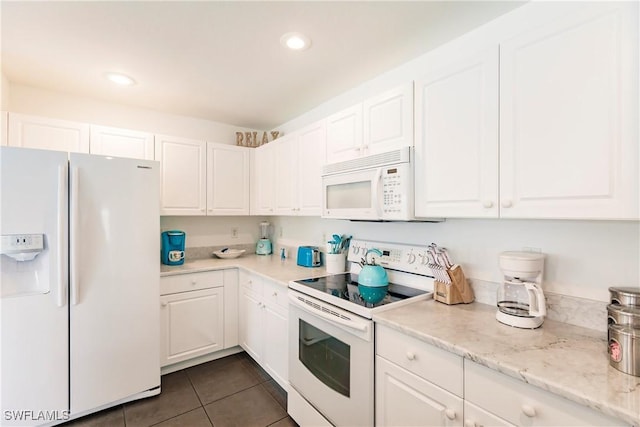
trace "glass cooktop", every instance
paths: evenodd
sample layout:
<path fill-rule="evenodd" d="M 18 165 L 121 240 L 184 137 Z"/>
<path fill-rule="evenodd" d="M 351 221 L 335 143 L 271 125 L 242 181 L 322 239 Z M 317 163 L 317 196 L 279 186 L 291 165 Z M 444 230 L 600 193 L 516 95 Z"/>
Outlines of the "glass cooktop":
<path fill-rule="evenodd" d="M 360 306 L 368 308 L 374 308 L 427 293 L 427 291 L 397 284 L 390 283 L 387 294 L 381 302 L 374 304 L 365 302 L 358 290 L 357 276 L 348 273 L 344 273 L 309 279 L 295 281 L 295 283 L 305 286 L 320 292 L 328 294 L 345 301 L 349 301 Z"/>

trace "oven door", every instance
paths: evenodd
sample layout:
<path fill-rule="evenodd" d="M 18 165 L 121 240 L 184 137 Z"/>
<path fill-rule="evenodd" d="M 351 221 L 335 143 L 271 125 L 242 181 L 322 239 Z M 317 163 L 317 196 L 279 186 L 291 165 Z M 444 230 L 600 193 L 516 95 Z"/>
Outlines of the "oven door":
<path fill-rule="evenodd" d="M 381 219 L 383 214 L 382 209 L 382 168 L 374 168 L 331 175 L 322 176 L 323 202 L 322 217 L 327 218 L 345 219 L 374 220 Z"/>
<path fill-rule="evenodd" d="M 332 424 L 338 426 L 372 426 L 374 419 L 374 355 L 373 322 L 336 307 L 290 289 L 290 312 L 289 318 L 290 326 L 289 379 L 292 386 L 302 396 Z"/>

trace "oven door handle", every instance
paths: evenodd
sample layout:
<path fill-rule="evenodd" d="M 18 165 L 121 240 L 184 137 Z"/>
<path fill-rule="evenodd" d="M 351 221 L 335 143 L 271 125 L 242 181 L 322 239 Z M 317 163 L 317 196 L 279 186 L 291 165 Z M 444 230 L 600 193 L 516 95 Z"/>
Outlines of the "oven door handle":
<path fill-rule="evenodd" d="M 310 307 L 305 303 L 300 300 L 296 296 L 289 294 L 290 303 L 301 309 L 309 313 L 317 316 L 330 322 L 353 329 L 359 331 L 363 332 L 367 332 L 369 328 L 369 324 L 359 324 L 359 323 L 343 319 L 316 309 Z"/>

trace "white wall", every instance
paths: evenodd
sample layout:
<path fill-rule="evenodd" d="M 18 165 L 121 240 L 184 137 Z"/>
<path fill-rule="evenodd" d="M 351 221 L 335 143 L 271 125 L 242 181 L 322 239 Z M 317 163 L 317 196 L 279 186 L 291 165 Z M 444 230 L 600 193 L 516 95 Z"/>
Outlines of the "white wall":
<path fill-rule="evenodd" d="M 262 217 L 240 216 L 222 217 L 179 217 L 167 216 L 160 219 L 161 231 L 177 229 L 186 232 L 186 241 L 185 246 L 190 248 L 197 247 L 228 245 L 255 244 L 259 237 L 259 222 L 265 219 Z M 238 237 L 233 239 L 232 235 L 232 228 L 238 228 Z"/>
<path fill-rule="evenodd" d="M 640 286 L 640 221 L 574 221 L 552 220 L 459 220 L 451 219 L 441 223 L 410 223 L 404 222 L 376 223 L 321 219 L 310 217 L 273 217 L 276 244 L 291 246 L 310 244 L 324 247 L 325 237 L 334 234 L 351 234 L 355 238 L 388 242 L 396 242 L 426 246 L 432 242 L 449 249 L 454 262 L 461 264 L 469 278 L 498 283 L 502 278 L 498 265 L 498 254 L 503 251 L 536 248 L 546 254 L 544 281 L 544 289 L 551 292 L 602 301 L 609 301 L 608 286 Z"/>
<path fill-rule="evenodd" d="M 9 107 L 10 84 L 4 74 L 0 74 L 1 79 L 0 80 L 0 110 L 7 111 Z"/>
<path fill-rule="evenodd" d="M 8 111 L 41 116 L 144 131 L 160 134 L 205 140 L 218 143 L 235 144 L 235 131 L 251 130 L 218 122 L 164 113 L 146 109 L 105 102 L 89 98 L 57 92 L 21 85 L 13 83 L 11 87 L 11 96 L 9 100 Z"/>

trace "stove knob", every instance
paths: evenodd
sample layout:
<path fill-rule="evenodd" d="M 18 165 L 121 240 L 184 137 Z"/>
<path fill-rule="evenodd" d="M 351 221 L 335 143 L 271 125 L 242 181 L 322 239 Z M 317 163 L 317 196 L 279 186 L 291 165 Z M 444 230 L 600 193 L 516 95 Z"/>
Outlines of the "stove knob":
<path fill-rule="evenodd" d="M 353 252 L 355 255 L 359 254 L 360 250 L 360 248 L 361 247 L 353 245 Z"/>
<path fill-rule="evenodd" d="M 411 253 L 408 254 L 408 258 L 407 261 L 409 264 L 413 264 L 416 260 L 416 255 L 411 252 Z"/>
<path fill-rule="evenodd" d="M 428 261 L 428 257 L 427 257 L 426 253 L 422 253 L 418 255 L 421 257 L 421 260 L 420 264 L 423 265 L 427 265 Z"/>

